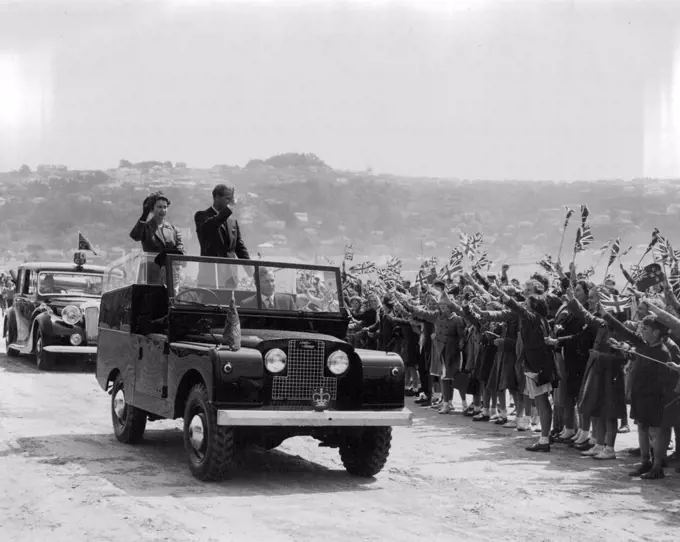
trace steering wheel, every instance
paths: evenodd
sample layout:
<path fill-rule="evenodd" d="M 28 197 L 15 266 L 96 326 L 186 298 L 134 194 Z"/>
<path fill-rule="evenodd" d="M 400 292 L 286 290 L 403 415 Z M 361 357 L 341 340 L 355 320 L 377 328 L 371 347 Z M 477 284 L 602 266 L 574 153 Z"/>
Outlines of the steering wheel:
<path fill-rule="evenodd" d="M 220 305 L 220 299 L 214 291 L 207 288 L 197 287 L 193 287 L 178 293 L 175 297 L 176 300 L 180 300 L 179 298 L 183 295 L 193 292 L 202 292 L 207 293 L 213 296 L 215 300 L 215 304 Z M 193 301 L 194 300 L 188 300 Z"/>

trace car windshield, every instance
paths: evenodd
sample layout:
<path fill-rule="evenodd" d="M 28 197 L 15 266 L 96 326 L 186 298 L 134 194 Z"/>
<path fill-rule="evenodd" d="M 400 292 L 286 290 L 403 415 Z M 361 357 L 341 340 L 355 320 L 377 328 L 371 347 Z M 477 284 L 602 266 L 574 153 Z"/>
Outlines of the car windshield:
<path fill-rule="evenodd" d="M 42 295 L 77 295 L 100 296 L 102 293 L 103 279 L 103 275 L 97 274 L 76 273 L 64 272 L 41 272 L 39 275 L 38 293 Z"/>
<path fill-rule="evenodd" d="M 338 301 L 338 271 L 326 268 L 314 269 L 299 268 L 292 264 L 259 264 L 245 265 L 199 261 L 173 260 L 172 265 L 175 296 L 174 301 L 175 305 L 228 305 L 233 294 L 236 306 L 240 308 L 260 310 L 266 312 L 293 311 L 324 313 L 340 313 L 340 305 Z"/>

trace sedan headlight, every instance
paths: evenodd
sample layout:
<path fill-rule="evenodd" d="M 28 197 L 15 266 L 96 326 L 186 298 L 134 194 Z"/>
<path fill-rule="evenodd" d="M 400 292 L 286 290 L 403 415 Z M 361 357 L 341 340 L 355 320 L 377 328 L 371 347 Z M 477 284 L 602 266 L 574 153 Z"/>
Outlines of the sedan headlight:
<path fill-rule="evenodd" d="M 74 325 L 80 321 L 82 317 L 82 313 L 79 307 L 72 305 L 68 305 L 62 309 L 61 316 L 62 320 L 66 323 L 70 325 Z"/>
<path fill-rule="evenodd" d="M 268 351 L 265 356 L 265 366 L 267 370 L 271 373 L 276 374 L 281 373 L 286 367 L 287 359 L 287 355 L 281 349 L 275 348 Z"/>
<path fill-rule="evenodd" d="M 330 354 L 327 360 L 327 367 L 333 374 L 337 376 L 342 374 L 348 370 L 349 364 L 349 359 L 346 353 L 338 350 Z"/>

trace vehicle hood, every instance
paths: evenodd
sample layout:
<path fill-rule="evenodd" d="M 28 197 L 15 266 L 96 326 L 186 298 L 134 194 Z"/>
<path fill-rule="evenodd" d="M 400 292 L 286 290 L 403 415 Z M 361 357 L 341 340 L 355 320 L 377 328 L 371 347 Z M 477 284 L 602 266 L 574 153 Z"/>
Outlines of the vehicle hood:
<path fill-rule="evenodd" d="M 264 341 L 281 340 L 294 340 L 296 339 L 322 341 L 340 344 L 348 344 L 334 336 L 318 333 L 291 331 L 264 329 L 248 329 L 244 328 L 241 332 L 241 343 L 243 347 L 255 348 Z"/>

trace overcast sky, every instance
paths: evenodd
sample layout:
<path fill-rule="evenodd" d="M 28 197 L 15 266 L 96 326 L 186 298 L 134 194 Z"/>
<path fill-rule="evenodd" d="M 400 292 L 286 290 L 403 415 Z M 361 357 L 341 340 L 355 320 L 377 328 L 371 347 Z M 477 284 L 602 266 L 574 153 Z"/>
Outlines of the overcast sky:
<path fill-rule="evenodd" d="M 588 179 L 647 176 L 680 176 L 680 58 L 679 54 L 680 1 L 551 1 L 421 0 L 410 2 L 200 2 L 0 2 L 0 171 L 42 163 L 66 164 L 72 168 L 114 168 L 120 159 L 187 161 L 190 166 L 207 167 L 220 163 L 243 165 L 251 158 L 265 158 L 281 152 L 314 152 L 333 167 L 403 174 L 485 179 Z"/>

